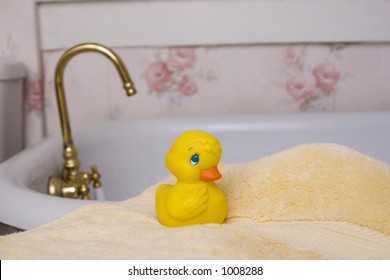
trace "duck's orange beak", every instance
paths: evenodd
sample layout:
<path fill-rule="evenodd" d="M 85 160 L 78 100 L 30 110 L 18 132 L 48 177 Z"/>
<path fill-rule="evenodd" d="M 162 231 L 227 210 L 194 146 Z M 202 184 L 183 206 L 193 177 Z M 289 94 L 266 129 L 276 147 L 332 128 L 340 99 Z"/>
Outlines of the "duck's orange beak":
<path fill-rule="evenodd" d="M 214 166 L 209 168 L 201 170 L 200 173 L 200 179 L 201 181 L 210 182 L 220 179 L 222 176 L 222 174 L 221 174 L 216 166 Z"/>

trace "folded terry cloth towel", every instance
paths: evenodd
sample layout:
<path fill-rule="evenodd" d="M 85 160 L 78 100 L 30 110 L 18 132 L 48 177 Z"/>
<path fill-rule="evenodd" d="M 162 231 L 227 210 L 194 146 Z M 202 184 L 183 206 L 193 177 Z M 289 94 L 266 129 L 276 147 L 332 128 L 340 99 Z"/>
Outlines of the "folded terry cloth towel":
<path fill-rule="evenodd" d="M 260 221 L 345 221 L 368 227 L 390 235 L 390 166 L 346 147 L 334 144 L 305 144 L 250 163 L 231 166 L 225 172 L 220 184 L 223 188 L 228 199 L 229 211 L 228 218 L 239 217 L 246 217 Z"/>
<path fill-rule="evenodd" d="M 172 228 L 161 225 L 157 220 L 154 205 L 155 191 L 159 184 L 151 187 L 137 197 L 121 202 L 96 203 L 83 206 L 50 223 L 25 232 L 0 237 L 0 259 L 325 259 L 390 259 L 390 166 L 346 147 L 334 144 L 304 144 L 252 162 L 221 166 L 223 178 L 217 182 L 226 195 L 228 206 L 228 215 L 224 224 L 211 224 Z M 160 183 L 174 183 L 175 179 L 171 176 Z"/>

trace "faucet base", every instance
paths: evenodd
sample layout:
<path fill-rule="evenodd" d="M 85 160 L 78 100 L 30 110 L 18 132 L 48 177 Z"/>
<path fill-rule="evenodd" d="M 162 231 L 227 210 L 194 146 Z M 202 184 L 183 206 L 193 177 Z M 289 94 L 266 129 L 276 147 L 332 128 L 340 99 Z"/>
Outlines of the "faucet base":
<path fill-rule="evenodd" d="M 48 194 L 56 196 L 62 196 L 62 190 L 61 192 L 62 186 L 62 181 L 60 178 L 56 177 L 50 177 L 48 181 L 48 186 L 47 184 L 48 190 Z"/>
<path fill-rule="evenodd" d="M 94 188 L 98 188 L 102 185 L 100 181 L 100 174 L 95 165 L 91 166 L 91 172 L 77 170 L 71 170 L 71 172 L 64 167 L 63 173 L 66 174 L 76 174 L 73 176 L 60 178 L 60 177 L 53 176 L 49 178 L 47 186 L 48 194 L 61 197 L 70 198 L 80 198 L 84 200 L 90 200 L 89 194 L 90 190 L 88 186 L 91 182 Z"/>
<path fill-rule="evenodd" d="M 61 197 L 70 198 L 76 198 L 80 197 L 80 195 L 77 188 L 73 185 L 65 183 L 61 178 L 57 177 L 50 177 L 48 181 L 48 194 Z M 83 198 L 84 199 L 89 199 L 88 195 L 87 197 Z"/>

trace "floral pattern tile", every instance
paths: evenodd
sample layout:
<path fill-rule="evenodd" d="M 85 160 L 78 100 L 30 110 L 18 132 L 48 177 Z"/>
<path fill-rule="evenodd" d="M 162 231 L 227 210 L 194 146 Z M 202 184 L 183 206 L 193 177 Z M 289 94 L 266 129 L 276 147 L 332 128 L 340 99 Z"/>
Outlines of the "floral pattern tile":
<path fill-rule="evenodd" d="M 210 71 L 205 72 L 203 69 L 200 69 L 197 63 L 197 48 L 190 47 L 182 48 L 173 48 L 159 50 L 154 53 L 154 59 L 147 67 L 144 72 L 144 78 L 148 88 L 148 92 L 157 96 L 168 98 L 172 103 L 181 104 L 183 98 L 190 97 L 198 93 L 199 89 L 199 80 L 205 79 L 209 82 L 215 80 L 214 74 Z"/>
<path fill-rule="evenodd" d="M 298 44 L 294 45 L 210 46 L 143 48 L 125 48 L 117 51 L 125 62 L 136 85 L 138 92 L 134 97 L 126 98 L 116 72 L 112 65 L 99 57 L 83 55 L 69 65 L 65 80 L 68 104 L 73 128 L 78 129 L 98 121 L 153 116 L 204 114 L 271 113 L 340 112 L 347 111 L 390 110 L 390 44 L 369 45 L 365 44 L 339 45 L 331 44 Z M 42 82 L 38 79 L 29 85 L 29 90 L 26 95 L 27 113 L 36 115 L 34 121 L 44 123 L 47 134 L 58 133 L 59 129 L 58 115 L 53 80 L 55 64 L 63 51 L 44 53 L 45 73 Z M 35 114 L 43 110 L 45 114 Z"/>
<path fill-rule="evenodd" d="M 330 51 L 330 54 L 325 57 L 320 62 L 314 63 L 305 58 L 305 51 L 306 47 L 285 47 L 281 53 L 281 60 L 287 74 L 286 76 L 285 87 L 287 93 L 299 106 L 301 111 L 332 111 L 335 109 L 334 100 L 334 96 L 338 94 L 337 89 L 338 84 L 342 82 L 347 75 L 341 73 L 337 64 L 337 56 L 334 51 Z"/>
<path fill-rule="evenodd" d="M 44 102 L 43 79 L 37 79 L 39 80 L 34 80 L 30 81 L 27 85 L 26 91 L 25 98 L 26 109 L 29 111 L 39 111 L 43 110 Z"/>

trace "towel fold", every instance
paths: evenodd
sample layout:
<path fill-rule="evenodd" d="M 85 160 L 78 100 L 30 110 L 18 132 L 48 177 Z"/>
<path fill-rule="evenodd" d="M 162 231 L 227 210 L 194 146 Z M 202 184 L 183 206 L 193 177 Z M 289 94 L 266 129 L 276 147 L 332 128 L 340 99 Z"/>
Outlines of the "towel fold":
<path fill-rule="evenodd" d="M 0 237 L 0 259 L 297 259 L 350 258 L 390 259 L 390 166 L 346 147 L 334 144 L 305 144 L 252 162 L 221 166 L 223 178 L 217 182 L 226 195 L 228 206 L 228 216 L 223 225 L 211 224 L 174 228 L 165 227 L 157 221 L 154 205 L 154 196 L 157 185 L 151 187 L 137 197 L 121 202 L 96 203 L 83 206 L 50 223 L 25 232 Z M 174 183 L 175 179 L 171 176 L 160 183 Z"/>
<path fill-rule="evenodd" d="M 260 221 L 345 221 L 368 227 L 390 235 L 390 166 L 347 147 L 335 144 L 305 144 L 250 163 L 230 166 L 225 170 L 223 179 L 220 183 L 227 197 L 229 208 L 228 218 L 246 217 Z"/>

